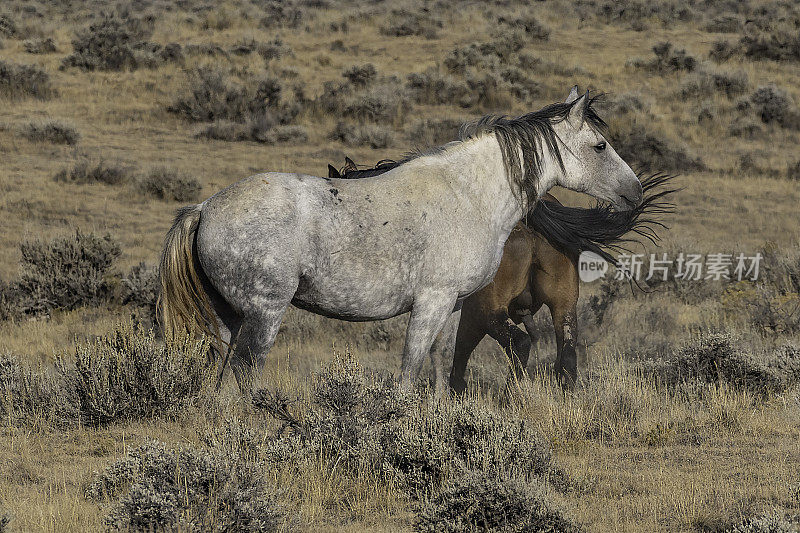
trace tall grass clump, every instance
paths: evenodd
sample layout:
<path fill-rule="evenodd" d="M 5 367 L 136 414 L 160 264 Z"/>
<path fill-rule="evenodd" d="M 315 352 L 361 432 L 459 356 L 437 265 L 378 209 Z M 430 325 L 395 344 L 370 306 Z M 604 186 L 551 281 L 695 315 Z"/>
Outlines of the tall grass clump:
<path fill-rule="evenodd" d="M 6 98 L 14 99 L 31 97 L 43 100 L 48 99 L 56 94 L 51 84 L 50 77 L 47 72 L 33 65 L 18 64 L 0 61 L 0 95 Z"/>
<path fill-rule="evenodd" d="M 61 359 L 58 371 L 76 396 L 81 419 L 86 425 L 101 426 L 116 421 L 179 415 L 188 407 L 198 402 L 213 381 L 214 369 L 208 358 L 208 343 L 191 339 L 179 339 L 164 343 L 157 340 L 153 331 L 127 324 L 118 327 L 111 333 L 76 347 L 74 363 Z"/>
<path fill-rule="evenodd" d="M 72 391 L 52 372 L 34 369 L 12 356 L 2 355 L 0 359 L 0 417 L 15 424 L 30 426 L 45 424 L 52 424 L 58 426 L 69 426 L 78 422 L 78 412 L 76 398 Z"/>
<path fill-rule="evenodd" d="M 556 531 L 565 533 L 581 531 L 579 527 L 553 499 L 552 490 L 539 480 L 526 480 L 514 477 L 502 478 L 478 471 L 469 471 L 445 484 L 441 491 L 421 505 L 414 523 L 414 530 L 423 533 L 497 532 Z"/>
<path fill-rule="evenodd" d="M 287 98 L 282 83 L 275 77 L 249 78 L 240 83 L 233 81 L 229 75 L 221 70 L 204 67 L 190 72 L 188 86 L 192 89 L 178 96 L 166 109 L 188 121 L 210 123 L 197 135 L 206 138 L 233 141 L 251 140 L 268 144 L 306 140 L 306 131 L 293 123 L 303 108 L 305 98 L 300 90 L 295 91 L 292 98 Z"/>
<path fill-rule="evenodd" d="M 57 52 L 55 41 L 50 37 L 46 38 L 39 38 L 26 40 L 23 44 L 26 52 L 30 54 L 47 54 Z"/>
<path fill-rule="evenodd" d="M 77 231 L 73 236 L 57 238 L 49 242 L 29 241 L 21 243 L 21 275 L 14 284 L 19 306 L 25 314 L 46 314 L 56 310 L 68 310 L 87 305 L 95 305 L 110 298 L 114 289 L 110 276 L 113 263 L 121 255 L 121 248 L 109 235 L 103 236 Z"/>
<path fill-rule="evenodd" d="M 134 70 L 144 67 L 154 67 L 166 60 L 180 61 L 182 57 L 173 45 L 168 49 L 147 41 L 152 32 L 152 21 L 128 16 L 104 15 L 87 27 L 78 31 L 72 41 L 73 52 L 62 61 L 62 68 L 74 67 L 90 71 L 115 71 Z"/>
<path fill-rule="evenodd" d="M 109 163 L 104 161 L 92 162 L 86 159 L 82 159 L 69 169 L 63 169 L 54 176 L 55 181 L 79 183 L 83 184 L 90 183 L 102 183 L 110 185 L 120 184 L 129 180 L 131 176 L 130 169 L 118 163 Z"/>
<path fill-rule="evenodd" d="M 21 131 L 23 136 L 32 142 L 45 142 L 53 144 L 60 144 L 73 145 L 77 144 L 80 138 L 80 134 L 74 127 L 59 120 L 47 120 L 45 121 L 33 121 L 23 127 Z"/>
<path fill-rule="evenodd" d="M 418 531 L 523 531 L 532 526 L 572 531 L 575 525 L 557 502 L 557 494 L 567 483 L 561 470 L 554 464 L 548 443 L 528 424 L 507 411 L 475 398 L 463 398 L 441 402 L 401 388 L 392 377 L 366 371 L 350 356 L 337 354 L 335 360 L 313 376 L 306 394 L 290 395 L 280 390 L 261 389 L 252 396 L 255 407 L 281 423 L 274 437 L 261 441 L 260 452 L 281 471 L 292 472 L 294 477 L 310 470 L 345 487 L 359 487 L 368 482 L 371 493 L 382 493 L 410 501 L 416 516 L 415 527 Z M 248 450 L 257 447 L 247 443 Z"/>
<path fill-rule="evenodd" d="M 784 382 L 779 374 L 762 360 L 744 350 L 730 334 L 705 333 L 676 351 L 673 357 L 668 361 L 667 374 L 672 381 L 696 380 L 705 383 L 724 383 L 737 388 L 742 388 L 757 394 L 768 394 L 778 392 L 784 389 Z"/>
<path fill-rule="evenodd" d="M 182 202 L 189 202 L 197 200 L 201 191 L 202 186 L 199 180 L 193 177 L 183 175 L 174 169 L 163 167 L 157 167 L 152 169 L 141 179 L 140 184 L 141 190 L 147 195 L 164 200 Z"/>
<path fill-rule="evenodd" d="M 285 511 L 277 502 L 278 493 L 269 478 L 266 465 L 239 455 L 225 454 L 216 449 L 171 448 L 157 440 L 134 449 L 97 475 L 88 488 L 86 496 L 98 500 L 110 497 L 114 502 L 104 521 L 108 528 L 115 531 L 188 531 L 229 532 L 277 532 L 288 523 Z"/>
<path fill-rule="evenodd" d="M 691 154 L 686 147 L 676 141 L 668 139 L 659 132 L 650 129 L 640 124 L 636 124 L 625 130 L 619 129 L 611 135 L 610 142 L 625 161 L 668 172 L 684 172 L 702 170 L 706 167 L 701 158 Z"/>
<path fill-rule="evenodd" d="M 666 73 L 680 71 L 685 71 L 689 72 L 694 71 L 698 64 L 698 60 L 689 54 L 683 49 L 676 49 L 671 42 L 666 41 L 653 46 L 652 50 L 655 57 L 648 61 L 637 59 L 632 61 L 631 64 L 636 67 L 655 72 Z"/>
<path fill-rule="evenodd" d="M 437 39 L 439 35 L 438 32 L 443 26 L 443 22 L 437 17 L 432 14 L 429 9 L 425 9 L 412 11 L 405 9 L 393 9 L 386 19 L 384 23 L 380 28 L 380 33 L 384 35 L 397 37 L 412 36 L 421 36 L 427 39 Z"/>

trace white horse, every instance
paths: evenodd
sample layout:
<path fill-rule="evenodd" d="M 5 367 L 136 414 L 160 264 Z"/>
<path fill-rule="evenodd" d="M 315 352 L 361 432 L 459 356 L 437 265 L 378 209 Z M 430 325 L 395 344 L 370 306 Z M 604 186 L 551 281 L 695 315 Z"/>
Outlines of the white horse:
<path fill-rule="evenodd" d="M 181 208 L 166 238 L 160 270 L 160 312 L 166 336 L 185 330 L 215 337 L 220 354 L 226 344 L 232 352 L 231 365 L 241 389 L 248 390 L 254 372 L 261 369 L 289 304 L 324 316 L 353 321 L 381 320 L 410 311 L 400 377 L 403 386 L 410 386 L 438 334 L 447 350 L 452 350 L 463 299 L 488 284 L 496 273 L 509 232 L 541 195 L 556 185 L 587 193 L 624 210 L 635 207 L 642 199 L 642 187 L 635 174 L 600 134 L 604 123 L 592 109 L 592 99 L 573 88 L 567 100 L 514 119 L 489 116 L 464 129 L 459 140 L 412 158 L 378 177 L 355 180 L 326 179 L 302 174 L 260 173 L 231 185 L 200 204 Z"/>

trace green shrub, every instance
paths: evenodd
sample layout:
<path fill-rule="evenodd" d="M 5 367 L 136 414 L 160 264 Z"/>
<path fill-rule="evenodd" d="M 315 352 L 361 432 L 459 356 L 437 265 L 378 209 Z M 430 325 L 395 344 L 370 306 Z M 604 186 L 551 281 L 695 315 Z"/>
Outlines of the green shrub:
<path fill-rule="evenodd" d="M 415 123 L 409 130 L 406 138 L 416 146 L 421 147 L 438 146 L 454 140 L 458 138 L 460 128 L 464 121 L 456 119 L 422 119 Z"/>
<path fill-rule="evenodd" d="M 167 109 L 171 112 L 187 120 L 195 122 L 233 122 L 246 125 L 239 130 L 246 131 L 253 129 L 266 130 L 277 124 L 286 125 L 291 123 L 302 110 L 302 103 L 297 100 L 289 102 L 283 100 L 283 86 L 276 78 L 268 77 L 257 80 L 249 80 L 244 84 L 236 84 L 230 81 L 228 76 L 224 71 L 204 67 L 190 72 L 188 86 L 190 91 L 178 97 Z"/>
<path fill-rule="evenodd" d="M 800 181 L 800 161 L 795 161 L 797 162 L 791 163 L 787 166 L 787 170 L 786 174 L 788 179 L 795 181 Z"/>
<path fill-rule="evenodd" d="M 792 386 L 800 384 L 800 348 L 796 345 L 788 344 L 779 347 L 773 354 L 768 364 L 769 367 L 777 372 L 783 379 L 788 386 Z"/>
<path fill-rule="evenodd" d="M 370 63 L 362 65 L 355 65 L 345 70 L 342 74 L 342 76 L 355 86 L 363 87 L 369 85 L 377 79 L 377 71 L 374 65 Z"/>
<path fill-rule="evenodd" d="M 0 279 L 0 321 L 16 319 L 22 316 L 24 313 L 22 306 L 21 297 L 17 283 L 6 283 Z"/>
<path fill-rule="evenodd" d="M 690 55 L 683 49 L 675 49 L 671 42 L 663 42 L 656 45 L 652 48 L 655 58 L 649 61 L 637 60 L 631 61 L 634 66 L 652 71 L 664 73 L 668 72 L 685 71 L 690 72 L 696 69 L 698 63 L 697 59 Z"/>
<path fill-rule="evenodd" d="M 146 309 L 150 318 L 155 318 L 157 301 L 159 289 L 158 276 L 158 269 L 141 262 L 137 265 L 133 266 L 127 275 L 122 278 L 122 304 L 131 304 Z"/>
<path fill-rule="evenodd" d="M 33 65 L 25 65 L 10 63 L 4 61 L 0 61 L 0 95 L 12 99 L 28 97 L 38 98 L 43 100 L 52 97 L 56 91 L 52 88 L 49 75 L 43 70 Z"/>
<path fill-rule="evenodd" d="M 610 142 L 622 158 L 627 162 L 666 172 L 684 172 L 702 170 L 706 167 L 700 158 L 690 155 L 685 147 L 678 143 L 667 139 L 658 133 L 646 128 L 642 125 L 635 125 L 626 131 L 617 131 L 610 136 Z"/>
<path fill-rule="evenodd" d="M 392 77 L 380 79 L 364 87 L 355 87 L 352 83 L 346 82 L 342 83 L 326 82 L 323 87 L 323 94 L 317 99 L 317 105 L 325 112 L 333 115 L 337 118 L 349 118 L 362 122 L 369 122 L 397 124 L 402 123 L 409 108 L 408 95 L 397 78 Z"/>
<path fill-rule="evenodd" d="M 473 43 L 466 46 L 455 48 L 447 55 L 443 61 L 444 66 L 452 73 L 460 74 L 464 75 L 469 67 L 484 69 L 496 68 L 499 62 L 498 57 L 494 54 L 487 54 L 485 49 L 477 43 Z"/>
<path fill-rule="evenodd" d="M 219 454 L 213 449 L 209 451 L 190 448 L 171 449 L 157 440 L 130 451 L 128 456 L 118 460 L 97 476 L 86 493 L 93 498 L 110 496 L 118 499 L 105 519 L 109 529 L 124 531 L 196 531 L 223 532 L 278 531 L 285 522 L 284 512 L 277 503 L 277 493 L 267 477 L 264 465 L 235 456 Z"/>
<path fill-rule="evenodd" d="M 722 63 L 732 58 L 738 51 L 738 47 L 725 40 L 718 40 L 713 43 L 710 51 L 709 52 L 709 57 L 717 63 Z"/>
<path fill-rule="evenodd" d="M 267 29 L 271 29 L 276 27 L 283 28 L 298 28 L 305 18 L 305 13 L 294 1 L 272 0 L 259 0 L 258 5 L 260 10 L 265 13 L 264 17 L 260 19 L 260 26 Z"/>
<path fill-rule="evenodd" d="M 178 415 L 188 406 L 195 403 L 213 380 L 214 370 L 207 357 L 208 343 L 189 339 L 159 343 L 153 333 L 131 325 L 124 325 L 109 334 L 76 348 L 74 365 L 61 360 L 59 371 L 77 397 L 81 418 L 85 424 L 96 426 L 126 420 Z"/>
<path fill-rule="evenodd" d="M 26 40 L 23 44 L 26 52 L 32 54 L 47 54 L 57 52 L 54 40 L 48 37 L 49 38 L 41 38 Z"/>
<path fill-rule="evenodd" d="M 0 15 L 0 36 L 11 38 L 17 37 L 18 33 L 18 28 L 16 22 L 8 14 L 2 13 Z"/>
<path fill-rule="evenodd" d="M 542 531 L 575 532 L 580 530 L 579 526 L 554 502 L 545 484 L 538 480 L 526 480 L 518 478 L 502 478 L 479 471 L 465 471 L 450 481 L 418 510 L 414 525 L 416 531 L 428 533 L 441 532 L 455 533 L 468 532 L 517 532 Z"/>
<path fill-rule="evenodd" d="M 452 402 L 427 402 L 400 389 L 392 377 L 367 372 L 350 357 L 339 357 L 313 377 L 310 398 L 293 398 L 280 391 L 259 390 L 252 396 L 255 407 L 283 423 L 276 438 L 265 446 L 263 453 L 273 461 L 295 465 L 323 458 L 324 462 L 341 472 L 370 472 L 376 474 L 387 484 L 401 488 L 414 500 L 434 494 L 445 483 L 459 476 L 465 469 L 485 472 L 493 476 L 518 476 L 525 479 L 535 477 L 563 485 L 563 473 L 553 465 L 549 447 L 533 429 L 522 421 L 493 410 L 484 403 L 471 399 L 462 399 Z"/>
<path fill-rule="evenodd" d="M 516 16 L 508 17 L 502 16 L 498 17 L 498 23 L 503 24 L 515 29 L 521 29 L 529 39 L 544 41 L 549 40 L 551 30 L 543 24 L 530 12 L 521 16 Z"/>
<path fill-rule="evenodd" d="M 723 383 L 750 391 L 756 394 L 768 394 L 782 391 L 785 385 L 779 373 L 768 366 L 760 359 L 738 347 L 731 336 L 726 334 L 705 333 L 676 352 L 667 363 L 667 378 L 671 381 L 698 381 L 704 383 Z"/>
<path fill-rule="evenodd" d="M 283 422 L 285 427 L 301 438 L 303 446 L 314 455 L 318 453 L 352 467 L 359 465 L 373 465 L 379 463 L 378 432 L 387 423 L 407 415 L 412 405 L 412 397 L 402 392 L 391 377 L 367 372 L 350 356 L 338 357 L 313 378 L 311 400 L 300 404 L 304 409 L 296 410 L 303 413 L 302 419 L 288 408 L 291 404 L 297 404 L 300 400 L 291 400 L 282 392 L 263 389 L 255 392 L 252 399 L 255 407 Z"/>
<path fill-rule="evenodd" d="M 349 146 L 368 146 L 374 149 L 381 149 L 386 148 L 392 145 L 394 141 L 394 137 L 393 132 L 389 129 L 379 125 L 356 125 L 343 122 L 338 122 L 329 137 L 333 140 L 339 141 Z"/>
<path fill-rule="evenodd" d="M 58 426 L 70 426 L 78 421 L 77 399 L 70 389 L 56 376 L 47 372 L 35 371 L 20 362 L 17 358 L 2 354 L 0 358 L 0 414 L 4 420 L 9 420 L 16 424 L 25 425 L 34 425 L 41 422 L 53 423 Z"/>
<path fill-rule="evenodd" d="M 800 117 L 790 97 L 786 91 L 778 88 L 773 85 L 759 87 L 751 96 L 750 100 L 763 123 L 776 123 L 783 127 L 792 128 L 796 129 L 800 128 Z"/>
<path fill-rule="evenodd" d="M 428 39 L 434 39 L 438 38 L 438 30 L 443 27 L 442 21 L 432 15 L 426 7 L 421 10 L 412 11 L 404 9 L 396 9 L 392 10 L 386 21 L 380 28 L 381 34 L 389 36 L 422 36 Z"/>
<path fill-rule="evenodd" d="M 793 533 L 797 531 L 797 523 L 789 522 L 783 513 L 775 511 L 764 513 L 759 516 L 746 518 L 741 521 L 725 531 L 727 533 Z"/>
<path fill-rule="evenodd" d="M 158 167 L 151 170 L 141 181 L 141 189 L 146 194 L 163 200 L 183 202 L 197 201 L 202 188 L 201 183 L 195 178 L 182 175 L 176 170 L 164 167 Z"/>
<path fill-rule="evenodd" d="M 46 142 L 54 144 L 59 144 L 76 145 L 80 138 L 80 135 L 74 127 L 56 120 L 50 120 L 42 122 L 32 122 L 22 128 L 21 132 L 23 136 L 32 142 Z"/>
<path fill-rule="evenodd" d="M 680 89 L 680 93 L 683 98 L 690 97 L 712 96 L 720 93 L 729 98 L 742 94 L 748 89 L 748 79 L 746 74 L 741 71 L 732 73 L 717 71 L 719 72 L 700 71 L 689 77 L 683 82 Z"/>
<path fill-rule="evenodd" d="M 131 173 L 130 169 L 118 163 L 108 163 L 104 161 L 93 163 L 86 159 L 82 159 L 69 169 L 63 169 L 54 176 L 55 181 L 82 183 L 103 183 L 111 185 L 120 184 L 124 182 L 129 181 Z"/>
<path fill-rule="evenodd" d="M 138 19 L 124 18 L 113 16 L 103 16 L 87 28 L 78 31 L 72 41 L 73 53 L 63 60 L 62 67 L 75 67 L 91 71 L 97 70 L 108 71 L 134 70 L 143 66 L 154 66 L 155 57 L 151 54 L 161 47 L 145 41 L 151 32 L 149 25 Z"/>
<path fill-rule="evenodd" d="M 108 236 L 100 237 L 91 233 L 87 234 L 76 231 L 74 236 L 54 239 L 48 243 L 37 241 L 27 241 L 21 244 L 21 276 L 15 284 L 22 310 L 27 314 L 48 313 L 57 309 L 69 310 L 88 305 L 95 305 L 108 299 L 112 293 L 113 285 L 109 279 L 109 274 L 113 263 L 121 253 L 119 245 Z"/>
<path fill-rule="evenodd" d="M 429 494 L 443 482 L 462 468 L 500 475 L 514 473 L 527 476 L 534 475 L 558 479 L 562 476 L 553 466 L 549 447 L 538 434 L 520 420 L 506 418 L 474 400 L 463 399 L 447 404 L 437 404 L 415 411 L 411 417 L 386 426 L 382 434 L 382 444 L 385 448 L 383 463 L 384 472 L 414 496 Z"/>
<path fill-rule="evenodd" d="M 740 38 L 739 46 L 747 58 L 757 60 L 792 61 L 800 61 L 800 39 L 795 31 L 789 31 L 770 29 L 769 31 L 748 33 Z"/>

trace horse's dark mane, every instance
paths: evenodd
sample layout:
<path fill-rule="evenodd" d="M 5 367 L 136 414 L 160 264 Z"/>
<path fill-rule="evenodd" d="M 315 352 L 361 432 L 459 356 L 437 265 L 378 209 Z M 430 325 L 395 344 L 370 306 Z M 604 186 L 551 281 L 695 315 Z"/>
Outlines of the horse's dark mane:
<path fill-rule="evenodd" d="M 491 133 L 495 134 L 500 148 L 507 177 L 512 189 L 519 200 L 524 200 L 531 206 L 536 200 L 537 185 L 541 175 L 543 160 L 543 146 L 547 147 L 563 171 L 564 165 L 553 125 L 565 120 L 576 103 L 583 100 L 579 99 L 570 103 L 556 103 L 516 118 L 509 118 L 505 116 L 487 115 L 476 121 L 465 124 L 461 127 L 457 141 L 463 141 Z M 356 178 L 373 176 L 400 166 L 407 162 L 420 157 L 441 152 L 453 143 L 449 143 L 432 149 L 412 153 L 399 161 L 384 161 L 385 165 L 376 165 L 376 168 L 341 173 L 341 178 Z M 592 128 L 602 131 L 608 126 L 592 107 L 603 95 L 587 97 L 583 118 Z"/>
<path fill-rule="evenodd" d="M 632 210 L 622 212 L 613 210 L 609 205 L 598 203 L 592 208 L 583 208 L 566 206 L 553 202 L 539 201 L 523 221 L 528 227 L 544 236 L 551 245 L 565 252 L 577 254 L 583 251 L 592 251 L 617 266 L 617 261 L 608 251 L 629 251 L 627 245 L 639 241 L 638 236 L 655 244 L 659 240 L 657 229 L 666 227 L 656 217 L 674 211 L 674 204 L 666 201 L 666 197 L 679 190 L 674 188 L 666 188 L 675 177 L 657 173 L 640 178 L 644 194 L 641 204 Z M 626 237 L 631 232 L 635 237 Z"/>
<path fill-rule="evenodd" d="M 672 203 L 665 201 L 667 196 L 675 192 L 676 188 L 667 188 L 674 176 L 656 173 L 651 175 L 640 177 L 644 195 L 641 204 L 632 210 L 621 212 L 613 210 L 609 205 L 598 202 L 595 206 L 587 208 L 564 206 L 557 202 L 539 201 L 523 220 L 526 225 L 546 238 L 550 244 L 565 253 L 576 255 L 584 251 L 591 251 L 616 265 L 616 260 L 608 251 L 627 251 L 627 245 L 638 241 L 638 236 L 654 243 L 658 241 L 657 229 L 666 227 L 655 217 L 672 211 L 674 207 Z M 355 179 L 379 175 L 403 164 L 392 160 L 382 160 L 372 168 L 341 172 L 338 177 L 345 179 Z M 631 232 L 635 237 L 626 237 Z"/>
<path fill-rule="evenodd" d="M 528 205 L 532 205 L 536 200 L 536 191 L 542 169 L 543 155 L 542 145 L 546 146 L 564 172 L 564 165 L 558 140 L 552 125 L 565 121 L 575 104 L 584 100 L 579 99 L 570 103 L 555 103 L 538 110 L 513 119 L 506 116 L 488 115 L 475 122 L 463 125 L 458 139 L 462 141 L 488 133 L 494 133 L 499 143 L 507 176 L 512 189 L 520 200 L 526 200 Z M 594 109 L 593 105 L 602 95 L 587 99 L 583 117 L 595 130 L 605 130 L 607 125 Z M 520 150 L 523 156 L 520 161 Z"/>

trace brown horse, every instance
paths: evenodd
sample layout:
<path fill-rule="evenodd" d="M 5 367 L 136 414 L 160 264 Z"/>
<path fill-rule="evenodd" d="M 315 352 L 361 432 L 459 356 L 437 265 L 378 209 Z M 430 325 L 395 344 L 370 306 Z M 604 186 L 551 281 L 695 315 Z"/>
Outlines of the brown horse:
<path fill-rule="evenodd" d="M 491 283 L 464 301 L 461 320 L 458 330 L 453 364 L 450 376 L 450 386 L 456 392 L 461 392 L 466 388 L 465 373 L 472 352 L 485 335 L 491 336 L 506 351 L 514 377 L 524 376 L 535 331 L 533 317 L 543 304 L 549 308 L 555 330 L 557 349 L 555 373 L 573 382 L 577 375 L 576 343 L 578 330 L 576 309 L 579 293 L 578 260 L 579 252 L 572 250 L 559 250 L 540 233 L 521 223 L 512 231 L 506 243 L 500 266 Z M 544 201 L 557 202 L 549 193 Z M 516 324 L 524 324 L 526 334 Z"/>
<path fill-rule="evenodd" d="M 605 249 L 621 249 L 624 244 L 636 240 L 623 237 L 630 232 L 654 242 L 658 239 L 654 228 L 665 226 L 651 217 L 671 211 L 672 206 L 663 199 L 676 190 L 662 188 L 673 177 L 656 174 L 641 179 L 645 196 L 640 206 L 628 212 L 617 212 L 604 205 L 587 208 L 566 207 L 549 193 L 531 211 L 526 219 L 515 227 L 506 242 L 500 266 L 491 283 L 464 300 L 449 385 L 457 393 L 466 389 L 465 373 L 470 356 L 479 342 L 487 335 L 495 339 L 507 354 L 514 378 L 519 378 L 525 375 L 534 333 L 533 317 L 543 305 L 548 307 L 555 328 L 557 355 L 554 371 L 563 385 L 571 387 L 577 379 L 577 304 L 579 293 L 578 258 L 583 250 L 593 251 L 615 265 L 615 259 Z M 393 160 L 383 160 L 372 168 L 361 170 L 347 157 L 346 166 L 340 171 L 329 164 L 329 177 L 334 178 L 358 178 L 382 174 L 397 165 Z M 517 324 L 522 324 L 528 332 L 521 331 Z"/>

